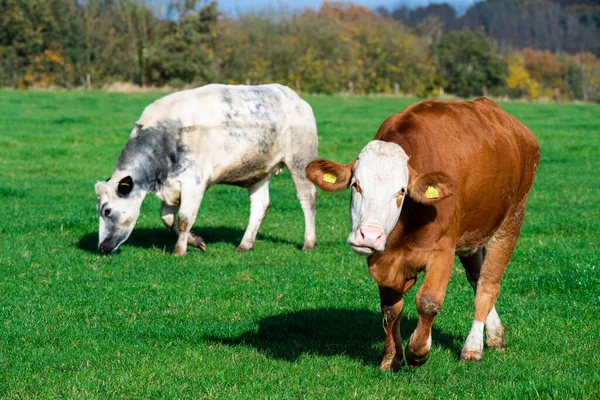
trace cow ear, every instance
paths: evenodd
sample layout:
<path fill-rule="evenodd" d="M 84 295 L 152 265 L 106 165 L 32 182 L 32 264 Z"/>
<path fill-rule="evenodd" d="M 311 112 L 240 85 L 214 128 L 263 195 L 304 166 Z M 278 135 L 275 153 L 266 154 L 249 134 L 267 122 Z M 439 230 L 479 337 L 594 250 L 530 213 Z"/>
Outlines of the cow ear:
<path fill-rule="evenodd" d="M 417 202 L 423 204 L 433 204 L 448 197 L 452 196 L 455 190 L 455 185 L 452 179 L 447 175 L 440 171 L 423 174 L 416 173 L 416 171 L 409 167 L 409 174 L 408 195 Z"/>
<path fill-rule="evenodd" d="M 101 195 L 105 193 L 106 189 L 106 182 L 100 181 L 98 181 L 95 185 L 95 192 L 97 196 L 97 197 L 101 197 Z"/>
<path fill-rule="evenodd" d="M 119 195 L 124 196 L 128 195 L 132 190 L 134 185 L 131 177 L 127 176 L 119 181 L 117 191 Z"/>
<path fill-rule="evenodd" d="M 324 159 L 318 159 L 309 163 L 306 168 L 306 177 L 310 180 L 317 186 L 325 191 L 332 192 L 339 191 L 347 188 L 350 182 L 355 163 L 354 161 L 347 165 L 337 163 Z"/>

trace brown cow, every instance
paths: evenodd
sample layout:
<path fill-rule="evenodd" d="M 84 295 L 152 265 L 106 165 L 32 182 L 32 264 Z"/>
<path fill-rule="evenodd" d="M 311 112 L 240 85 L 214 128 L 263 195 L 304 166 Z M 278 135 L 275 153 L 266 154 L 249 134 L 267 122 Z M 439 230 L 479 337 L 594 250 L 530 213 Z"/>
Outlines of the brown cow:
<path fill-rule="evenodd" d="M 475 292 L 475 319 L 461 354 L 463 360 L 481 360 L 483 356 L 483 330 L 485 325 L 487 346 L 501 349 L 505 348 L 504 330 L 494 306 L 499 292 L 501 278 L 514 250 L 524 217 L 526 201 L 535 177 L 540 155 L 537 141 L 529 129 L 490 100 L 484 98 L 473 101 L 441 102 L 433 99 L 412 105 L 385 120 L 373 140 L 366 145 L 354 162 L 344 165 L 323 159 L 312 161 L 306 168 L 308 178 L 325 191 L 337 191 L 351 186 L 350 217 L 352 228 L 348 241 L 355 252 L 367 256 L 369 272 L 378 283 L 386 338 L 381 369 L 398 370 L 404 363 L 399 325 L 404 302 L 402 295 L 414 285 L 419 272 L 424 271 L 425 277 L 415 299 L 419 317 L 417 326 L 405 350 L 407 363 L 412 367 L 421 366 L 430 355 L 432 324 L 442 305 L 453 267 L 454 255 L 458 255 L 466 271 L 466 275 Z"/>

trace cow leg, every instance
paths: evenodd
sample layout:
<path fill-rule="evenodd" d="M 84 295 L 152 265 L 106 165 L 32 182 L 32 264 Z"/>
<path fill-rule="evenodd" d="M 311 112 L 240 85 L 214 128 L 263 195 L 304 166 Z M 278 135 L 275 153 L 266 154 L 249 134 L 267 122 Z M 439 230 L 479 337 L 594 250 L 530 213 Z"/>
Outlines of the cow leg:
<path fill-rule="evenodd" d="M 387 370 L 398 371 L 404 364 L 404 357 L 402 347 L 400 328 L 400 321 L 404 303 L 403 295 L 416 283 L 415 277 L 405 281 L 396 282 L 399 287 L 403 287 L 402 293 L 390 287 L 379 286 L 380 301 L 383 323 L 383 327 L 386 335 L 382 359 L 380 366 L 381 370 Z"/>
<path fill-rule="evenodd" d="M 494 307 L 500 290 L 500 282 L 505 269 L 509 262 L 518 238 L 524 215 L 524 200 L 519 210 L 507 219 L 486 246 L 485 254 L 476 288 L 475 303 L 475 316 L 473 324 L 460 356 L 461 360 L 471 360 L 480 361 L 483 357 L 483 328 L 486 327 L 487 342 L 488 346 L 502 349 L 506 347 L 506 343 L 504 339 L 504 328 L 501 323 Z"/>
<path fill-rule="evenodd" d="M 172 206 L 168 205 L 163 201 L 161 204 L 161 220 L 168 230 L 174 230 L 177 234 L 176 226 L 174 225 L 177 213 L 179 209 L 179 205 Z"/>
<path fill-rule="evenodd" d="M 179 205 L 170 206 L 163 202 L 162 201 L 161 208 L 161 219 L 168 230 L 173 230 L 178 236 L 178 228 L 175 223 L 176 215 L 179 209 Z M 200 236 L 194 234 L 190 231 L 188 238 L 188 244 L 192 246 L 196 247 L 204 251 L 206 250 L 205 240 Z"/>
<path fill-rule="evenodd" d="M 315 247 L 316 243 L 315 223 L 316 205 L 316 190 L 313 184 L 306 178 L 304 169 L 289 169 L 296 187 L 296 193 L 300 203 L 305 219 L 305 229 L 303 250 L 309 250 Z"/>
<path fill-rule="evenodd" d="M 190 230 L 195 221 L 205 190 L 205 186 L 201 185 L 198 185 L 196 179 L 192 179 L 193 183 L 182 186 L 179 211 L 177 222 L 177 227 L 178 239 L 174 250 L 172 254 L 174 256 L 184 256 L 187 252 L 187 243 L 195 236 L 190 236 Z"/>
<path fill-rule="evenodd" d="M 253 249 L 255 240 L 260 226 L 266 214 L 266 212 L 270 203 L 269 192 L 269 184 L 272 174 L 269 175 L 248 188 L 248 192 L 250 200 L 250 215 L 248 225 L 241 242 L 236 251 L 241 252 Z"/>
<path fill-rule="evenodd" d="M 418 367 L 425 363 L 429 357 L 431 346 L 431 332 L 433 323 L 442 306 L 445 297 L 447 285 L 451 275 L 453 264 L 454 254 L 450 251 L 436 251 L 430 256 L 430 260 L 425 269 L 425 278 L 416 296 L 415 300 L 419 317 L 416 329 L 411 336 L 410 340 L 405 350 L 406 360 L 409 366 L 413 367 Z"/>
<path fill-rule="evenodd" d="M 400 320 L 404 304 L 404 300 L 402 294 L 391 288 L 379 286 L 380 304 L 383 321 L 383 327 L 386 334 L 382 359 L 380 366 L 381 370 L 391 370 L 395 371 L 399 370 L 404 363 L 404 358 L 402 350 L 402 346 L 400 328 Z"/>
<path fill-rule="evenodd" d="M 495 348 L 497 350 L 502 350 L 506 349 L 507 345 L 504 336 L 505 328 L 501 322 L 494 305 L 486 318 L 485 324 L 486 338 L 486 345 L 491 348 Z"/>
<path fill-rule="evenodd" d="M 465 270 L 467 279 L 469 283 L 472 287 L 476 294 L 477 289 L 477 285 L 480 275 L 481 269 L 485 255 L 485 247 L 481 246 L 483 247 L 478 248 L 476 252 L 467 256 L 458 256 Z"/>
<path fill-rule="evenodd" d="M 486 343 L 488 347 L 493 347 L 497 349 L 502 349 L 506 348 L 506 343 L 504 339 L 504 328 L 494 307 L 493 306 L 485 321 Z M 474 254 L 467 256 L 459 257 L 465 269 L 467 278 L 474 291 L 475 295 L 477 294 L 477 288 L 483 262 L 486 254 L 485 247 L 481 246 Z M 478 331 L 482 330 L 480 324 L 474 324 L 473 335 L 469 335 L 469 348 L 483 348 L 482 338 Z"/>

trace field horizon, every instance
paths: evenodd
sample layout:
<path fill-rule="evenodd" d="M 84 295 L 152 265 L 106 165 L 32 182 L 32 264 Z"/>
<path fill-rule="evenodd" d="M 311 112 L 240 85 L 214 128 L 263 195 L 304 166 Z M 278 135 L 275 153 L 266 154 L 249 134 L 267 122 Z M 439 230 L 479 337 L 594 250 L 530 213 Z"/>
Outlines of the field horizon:
<path fill-rule="evenodd" d="M 507 351 L 485 350 L 481 364 L 457 361 L 473 317 L 473 294 L 457 259 L 444 306 L 434 325 L 431 357 L 422 368 L 394 373 L 378 371 L 384 340 L 377 287 L 367 271 L 365 260 L 352 252 L 347 244 L 349 193 L 319 193 L 317 205 L 317 248 L 301 252 L 305 224 L 290 175 L 285 171 L 271 180 L 271 207 L 260 229 L 254 252 L 234 253 L 248 221 L 249 205 L 245 189 L 218 185 L 207 191 L 193 229 L 207 240 L 206 253 L 190 247 L 185 258 L 170 257 L 176 239 L 159 221 L 159 199 L 148 195 L 131 238 L 114 254 L 106 257 L 97 252 L 98 224 L 94 183 L 109 177 L 133 126 L 145 106 L 164 94 L 73 91 L 0 91 L 0 251 L 0 398 L 384 398 L 534 398 L 589 399 L 600 398 L 600 257 L 597 252 L 600 223 L 600 104 L 499 103 L 501 107 L 527 125 L 539 140 L 542 157 L 518 245 L 505 274 L 497 308 L 506 329 Z M 306 95 L 317 117 L 320 156 L 348 163 L 374 135 L 383 119 L 418 100 L 413 98 Z M 415 288 L 408 292 L 401 327 L 404 344 L 416 326 Z"/>

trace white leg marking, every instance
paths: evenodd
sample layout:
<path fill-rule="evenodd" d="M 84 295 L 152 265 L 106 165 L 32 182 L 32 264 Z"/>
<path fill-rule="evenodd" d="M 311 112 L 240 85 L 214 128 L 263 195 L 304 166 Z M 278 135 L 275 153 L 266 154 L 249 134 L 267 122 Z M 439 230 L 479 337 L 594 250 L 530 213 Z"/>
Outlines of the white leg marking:
<path fill-rule="evenodd" d="M 493 307 L 488 315 L 488 316 L 485 323 L 486 333 L 488 335 L 492 332 L 493 332 L 499 329 L 502 329 L 502 325 L 496 310 L 495 311 L 495 307 Z"/>
<path fill-rule="evenodd" d="M 431 348 L 432 341 L 432 337 L 431 334 L 430 334 L 426 343 L 425 348 L 427 352 L 429 352 Z M 409 339 L 409 342 L 412 346 L 412 340 L 414 333 L 414 332 L 412 333 Z"/>
<path fill-rule="evenodd" d="M 430 351 L 432 342 L 432 336 L 430 335 L 427 342 L 426 347 L 427 345 L 427 350 Z"/>
<path fill-rule="evenodd" d="M 485 323 L 486 337 L 486 343 L 489 347 L 506 348 L 506 343 L 504 339 L 504 328 L 494 307 L 493 307 L 488 316 Z"/>
<path fill-rule="evenodd" d="M 484 323 L 477 321 L 473 321 L 472 327 L 463 347 L 463 352 L 467 351 L 471 351 L 482 352 L 483 350 L 483 335 Z"/>

